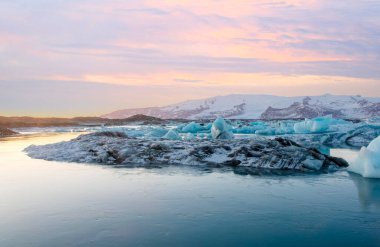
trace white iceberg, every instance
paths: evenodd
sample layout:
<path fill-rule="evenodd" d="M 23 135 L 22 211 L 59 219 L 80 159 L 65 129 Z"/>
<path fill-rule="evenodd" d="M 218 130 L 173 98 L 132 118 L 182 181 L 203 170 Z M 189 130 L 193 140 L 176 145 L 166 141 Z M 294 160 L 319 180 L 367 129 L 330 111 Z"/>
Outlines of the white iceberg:
<path fill-rule="evenodd" d="M 362 147 L 356 159 L 348 168 L 349 171 L 359 174 L 364 177 L 369 178 L 380 178 L 380 136 L 379 136 L 371 142 L 370 143 L 367 147 Z"/>

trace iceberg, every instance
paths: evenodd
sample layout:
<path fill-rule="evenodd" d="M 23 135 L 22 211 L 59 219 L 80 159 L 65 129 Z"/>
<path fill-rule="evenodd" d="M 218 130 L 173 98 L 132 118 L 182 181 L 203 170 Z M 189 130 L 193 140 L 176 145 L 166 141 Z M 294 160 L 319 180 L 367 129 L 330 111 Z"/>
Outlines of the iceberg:
<path fill-rule="evenodd" d="M 211 129 L 211 134 L 213 139 L 233 139 L 233 135 L 231 126 L 222 118 L 217 118 L 213 123 Z"/>
<path fill-rule="evenodd" d="M 231 131 L 233 131 L 233 133 L 240 134 L 255 134 L 256 130 L 257 129 L 250 127 L 252 126 L 243 126 L 241 127 L 235 128 Z"/>
<path fill-rule="evenodd" d="M 63 142 L 38 146 L 34 145 L 30 146 L 24 150 L 30 157 L 47 160 L 82 163 L 96 163 L 108 165 L 117 165 L 135 167 L 165 166 L 169 165 L 201 167 L 230 167 L 240 173 L 255 173 L 254 169 L 283 171 L 287 173 L 292 172 L 332 172 L 349 165 L 342 159 L 325 155 L 314 149 L 302 147 L 296 143 L 283 138 L 269 139 L 265 138 L 243 139 L 234 139 L 227 141 L 211 139 L 207 140 L 191 140 L 187 141 L 179 140 L 151 139 L 130 138 L 123 132 L 114 132 L 108 131 L 82 135 L 72 140 Z M 219 124 L 224 122 L 219 120 Z"/>
<path fill-rule="evenodd" d="M 258 128 L 265 128 L 266 125 L 267 127 L 267 123 L 266 123 L 262 121 L 254 121 L 256 122 L 251 122 L 250 125 Z"/>
<path fill-rule="evenodd" d="M 182 132 L 187 133 L 196 133 L 202 130 L 203 130 L 202 126 L 199 124 L 195 122 L 191 122 L 182 128 Z"/>
<path fill-rule="evenodd" d="M 348 170 L 351 172 L 357 173 L 366 178 L 380 178 L 380 136 L 379 136 L 371 142 L 370 143 L 367 147 L 362 147 L 356 159 L 353 163 L 349 165 Z"/>
<path fill-rule="evenodd" d="M 240 134 L 247 134 L 268 135 L 278 135 L 291 134 L 295 133 L 293 127 L 294 123 L 290 121 L 279 121 L 277 122 L 271 122 L 267 123 L 263 122 L 253 122 L 249 124 L 251 125 L 240 126 L 236 128 L 232 129 L 233 133 Z"/>
<path fill-rule="evenodd" d="M 182 139 L 178 133 L 174 130 L 169 130 L 163 137 L 164 139 L 173 140 L 180 140 Z"/>
<path fill-rule="evenodd" d="M 185 124 L 153 126 L 127 126 L 107 127 L 91 130 L 94 131 L 118 131 L 123 132 L 130 137 L 149 139 L 156 139 L 163 138 L 172 128 L 184 140 L 190 140 L 194 139 L 199 140 L 218 139 L 230 139 L 234 137 L 234 134 L 244 134 L 244 136 L 236 136 L 239 138 L 252 138 L 252 135 L 260 135 L 273 137 L 285 135 L 287 139 L 294 141 L 307 147 L 319 148 L 323 147 L 360 148 L 363 146 L 368 146 L 371 141 L 380 135 L 380 125 L 369 124 L 366 122 L 352 122 L 333 118 L 330 116 L 315 118 L 302 121 L 288 120 L 280 120 L 264 122 L 260 121 L 252 122 L 236 121 L 231 123 L 221 118 L 212 123 L 204 124 L 193 122 Z M 178 138 L 172 133 L 166 137 L 173 138 Z"/>
<path fill-rule="evenodd" d="M 240 134 L 257 134 L 257 131 L 262 130 L 264 130 L 268 128 L 268 124 L 267 124 L 263 122 L 253 122 L 248 125 L 242 126 L 241 125 L 243 124 L 239 123 L 240 126 L 233 129 L 233 133 Z"/>
<path fill-rule="evenodd" d="M 160 138 L 164 136 L 168 133 L 168 130 L 163 128 L 157 127 L 159 128 L 153 128 L 148 131 L 146 135 L 148 136 L 146 137 L 159 138 Z"/>
<path fill-rule="evenodd" d="M 212 127 L 212 123 L 209 123 L 203 127 L 204 131 L 210 132 Z"/>
<path fill-rule="evenodd" d="M 309 119 L 304 120 L 306 121 L 299 122 L 294 124 L 294 132 L 298 134 L 321 133 L 327 131 L 329 128 L 329 124 L 325 121 Z"/>
<path fill-rule="evenodd" d="M 274 127 L 275 129 L 275 133 L 276 135 L 293 134 L 294 132 L 294 121 L 280 121 L 276 123 L 275 123 Z"/>
<path fill-rule="evenodd" d="M 131 130 L 127 129 L 126 131 L 125 129 L 125 134 L 126 132 L 128 136 L 131 137 L 142 137 L 140 138 L 144 137 L 145 133 L 143 130 Z"/>
<path fill-rule="evenodd" d="M 276 131 L 275 129 L 271 127 L 267 127 L 266 129 L 259 130 L 258 129 L 255 133 L 259 135 L 275 135 Z"/>
<path fill-rule="evenodd" d="M 380 128 L 372 126 L 360 124 L 353 124 L 344 126 L 341 125 L 337 131 L 331 131 L 322 133 L 306 134 L 295 134 L 287 135 L 286 138 L 301 144 L 308 147 L 320 148 L 322 146 L 332 147 L 349 148 L 357 148 L 359 149 L 363 146 L 367 146 L 373 140 L 380 135 Z"/>
<path fill-rule="evenodd" d="M 192 140 L 196 139 L 196 136 L 195 135 L 191 133 L 188 133 L 184 136 L 184 140 Z"/>
<path fill-rule="evenodd" d="M 198 133 L 196 137 L 201 140 L 203 140 L 212 139 L 211 133 Z"/>
<path fill-rule="evenodd" d="M 321 133 L 332 130 L 331 126 L 339 125 L 344 124 L 349 124 L 349 122 L 345 121 L 345 120 L 332 118 L 332 117 L 333 116 L 329 115 L 327 116 L 314 118 L 312 119 L 305 119 L 304 121 L 300 122 L 294 124 L 294 132 L 298 134 L 306 134 Z"/>
<path fill-rule="evenodd" d="M 210 123 L 206 125 L 200 124 L 195 122 L 191 122 L 186 125 L 183 126 L 179 126 L 179 128 L 180 132 L 187 133 L 192 133 L 194 134 L 200 132 L 207 132 L 211 130 L 212 124 Z"/>

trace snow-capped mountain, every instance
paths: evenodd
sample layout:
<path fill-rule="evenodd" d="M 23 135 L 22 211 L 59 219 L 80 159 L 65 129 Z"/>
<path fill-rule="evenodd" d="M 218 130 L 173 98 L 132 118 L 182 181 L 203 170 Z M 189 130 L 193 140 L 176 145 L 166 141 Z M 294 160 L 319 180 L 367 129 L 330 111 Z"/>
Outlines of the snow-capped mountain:
<path fill-rule="evenodd" d="M 304 96 L 290 97 L 267 95 L 235 95 L 218 96 L 202 100 L 192 100 L 168 106 L 119 110 L 102 116 L 103 117 L 112 119 L 129 117 L 138 114 L 142 114 L 167 119 L 174 119 L 178 118 L 187 119 L 212 119 L 221 116 L 226 118 L 245 119 L 276 119 L 299 118 L 311 118 L 330 114 L 335 117 L 346 118 L 358 118 L 362 119 L 380 116 L 380 98 L 374 98 L 358 96 L 334 95 L 328 94 L 320 96 Z"/>

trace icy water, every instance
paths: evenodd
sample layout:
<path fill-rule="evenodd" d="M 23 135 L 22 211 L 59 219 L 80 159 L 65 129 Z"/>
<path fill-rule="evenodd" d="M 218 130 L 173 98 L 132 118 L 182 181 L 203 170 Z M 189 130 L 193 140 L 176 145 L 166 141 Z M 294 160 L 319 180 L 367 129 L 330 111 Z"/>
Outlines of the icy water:
<path fill-rule="evenodd" d="M 79 134 L 72 133 L 60 134 L 50 134 L 0 139 L 0 247 L 121 246 L 315 246 L 380 246 L 380 180 L 366 179 L 343 171 L 332 174 L 318 175 L 274 176 L 243 176 L 235 174 L 231 171 L 204 171 L 187 168 L 137 169 L 117 168 L 94 165 L 60 163 L 30 159 L 22 152 L 23 148 L 31 144 L 42 144 L 71 139 Z M 343 156 L 350 160 L 356 155 L 350 150 L 331 150 L 332 155 Z"/>

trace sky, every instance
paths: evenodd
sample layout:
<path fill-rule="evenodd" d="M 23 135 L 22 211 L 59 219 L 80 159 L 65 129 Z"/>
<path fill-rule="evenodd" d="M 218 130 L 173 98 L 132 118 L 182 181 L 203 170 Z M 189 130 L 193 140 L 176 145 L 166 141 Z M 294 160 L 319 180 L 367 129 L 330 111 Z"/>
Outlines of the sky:
<path fill-rule="evenodd" d="M 161 106 L 186 100 L 236 93 L 253 94 L 268 94 L 289 96 L 316 95 L 327 93 L 372 96 L 380 96 L 380 0 L 205 0 L 199 1 L 173 0 L 0 0 L 0 115 L 11 116 L 21 115 L 42 116 L 92 116 L 126 108 Z"/>

